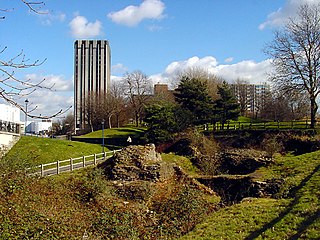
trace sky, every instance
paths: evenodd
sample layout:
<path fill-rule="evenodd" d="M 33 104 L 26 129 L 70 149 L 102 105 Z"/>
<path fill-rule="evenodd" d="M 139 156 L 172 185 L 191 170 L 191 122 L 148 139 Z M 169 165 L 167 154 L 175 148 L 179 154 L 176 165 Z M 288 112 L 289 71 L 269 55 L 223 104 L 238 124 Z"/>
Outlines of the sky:
<path fill-rule="evenodd" d="M 73 103 L 74 41 L 78 39 L 105 39 L 109 41 L 111 51 L 112 81 L 120 81 L 124 74 L 138 70 L 146 74 L 155 83 L 168 83 L 179 72 L 194 67 L 203 69 L 224 79 L 230 83 L 240 79 L 256 84 L 267 82 L 267 73 L 270 69 L 270 61 L 263 50 L 274 37 L 274 31 L 280 28 L 289 17 L 294 17 L 299 5 L 305 3 L 318 3 L 320 0 L 133 0 L 44 0 L 45 5 L 36 5 L 39 14 L 32 13 L 20 0 L 1 0 L 0 7 L 0 17 L 6 17 L 0 21 L 0 50 L 5 49 L 0 55 L 0 61 L 7 61 L 22 52 L 28 62 L 45 61 L 39 66 L 26 69 L 19 69 L 15 70 L 15 76 L 24 80 L 37 81 L 46 80 L 42 83 L 47 86 L 54 86 L 52 91 L 44 90 L 38 90 L 28 97 L 30 104 L 29 109 L 38 106 L 33 114 L 50 115 L 62 109 L 68 109 Z M 26 101 L 22 97 L 21 102 Z"/>

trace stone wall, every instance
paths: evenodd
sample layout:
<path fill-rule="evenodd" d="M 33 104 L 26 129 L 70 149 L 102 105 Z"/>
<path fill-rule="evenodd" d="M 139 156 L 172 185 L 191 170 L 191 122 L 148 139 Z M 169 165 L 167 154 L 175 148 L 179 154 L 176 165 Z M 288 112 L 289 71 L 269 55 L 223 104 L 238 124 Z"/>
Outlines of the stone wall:
<path fill-rule="evenodd" d="M 155 151 L 155 144 L 151 144 L 143 146 L 142 145 L 130 146 L 124 148 L 98 167 L 104 168 L 105 175 L 111 180 L 130 181 L 144 180 L 145 181 L 159 181 L 168 178 L 174 174 L 173 167 L 166 163 L 162 161 L 161 155 Z"/>

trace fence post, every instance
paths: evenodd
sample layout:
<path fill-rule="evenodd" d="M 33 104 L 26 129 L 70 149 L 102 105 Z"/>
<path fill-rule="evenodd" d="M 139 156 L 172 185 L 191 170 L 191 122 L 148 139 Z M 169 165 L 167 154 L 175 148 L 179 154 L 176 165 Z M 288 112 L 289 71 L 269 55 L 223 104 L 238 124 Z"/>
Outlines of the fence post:
<path fill-rule="evenodd" d="M 70 158 L 70 171 L 73 171 L 73 160 L 74 159 Z"/>
<path fill-rule="evenodd" d="M 41 177 L 45 176 L 44 175 L 44 167 L 42 163 L 41 165 Z"/>
<path fill-rule="evenodd" d="M 97 163 L 97 158 L 95 153 L 94 155 L 94 165 L 98 164 Z"/>
<path fill-rule="evenodd" d="M 85 156 L 83 156 L 83 167 L 85 167 Z"/>
<path fill-rule="evenodd" d="M 59 166 L 59 159 L 57 162 L 57 174 L 59 174 L 59 169 L 60 171 Z"/>

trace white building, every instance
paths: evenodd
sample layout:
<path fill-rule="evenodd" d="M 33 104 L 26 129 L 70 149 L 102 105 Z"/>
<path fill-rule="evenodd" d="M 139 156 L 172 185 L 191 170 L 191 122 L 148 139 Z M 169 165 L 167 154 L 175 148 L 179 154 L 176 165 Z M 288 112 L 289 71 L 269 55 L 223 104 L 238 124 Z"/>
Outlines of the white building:
<path fill-rule="evenodd" d="M 15 123 L 21 123 L 20 118 L 20 109 L 16 107 L 11 105 L 1 104 L 0 105 L 0 120 Z"/>
<path fill-rule="evenodd" d="M 14 144 L 14 143 L 18 141 L 20 135 L 23 131 L 24 124 L 20 121 L 20 109 L 12 105 L 0 104 L 0 157 L 11 148 Z"/>
<path fill-rule="evenodd" d="M 51 131 L 52 127 L 52 120 L 41 120 L 43 121 L 38 121 L 28 122 L 26 130 L 26 132 L 36 134 L 38 134 Z"/>

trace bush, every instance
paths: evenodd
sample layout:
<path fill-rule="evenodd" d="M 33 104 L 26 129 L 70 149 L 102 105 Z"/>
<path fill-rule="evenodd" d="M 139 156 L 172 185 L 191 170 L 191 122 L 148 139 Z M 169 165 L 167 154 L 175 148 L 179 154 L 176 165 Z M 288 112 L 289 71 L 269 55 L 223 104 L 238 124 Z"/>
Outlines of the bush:
<path fill-rule="evenodd" d="M 152 195 L 154 191 L 152 189 L 152 183 L 147 181 L 138 181 L 134 182 L 130 182 L 122 184 L 118 186 L 116 192 L 118 195 L 126 200 L 143 201 L 148 201 Z"/>
<path fill-rule="evenodd" d="M 261 144 L 264 151 L 266 151 L 266 157 L 270 158 L 272 159 L 275 153 L 278 153 L 282 151 L 283 149 L 282 136 L 278 134 L 279 135 L 270 135 L 270 134 L 265 136 Z"/>
<path fill-rule="evenodd" d="M 217 174 L 217 170 L 220 165 L 220 161 L 218 155 L 220 151 L 220 147 L 218 143 L 213 139 L 208 138 L 197 130 L 189 130 L 186 134 L 187 139 L 190 144 L 191 149 L 193 149 L 191 159 L 198 168 L 205 174 L 212 175 Z"/>
<path fill-rule="evenodd" d="M 78 199 L 85 203 L 96 201 L 100 194 L 103 193 L 106 187 L 105 182 L 105 178 L 103 172 L 103 170 L 99 168 L 94 168 L 87 173 L 87 176 L 78 181 L 75 181 L 74 190 Z"/>
<path fill-rule="evenodd" d="M 180 236 L 186 233 L 192 229 L 197 223 L 201 222 L 210 209 L 209 205 L 205 200 L 204 196 L 194 187 L 186 184 L 187 185 L 176 186 L 168 198 L 160 199 L 153 204 L 152 209 L 156 214 L 159 224 L 159 228 L 162 234 L 169 236 Z"/>

